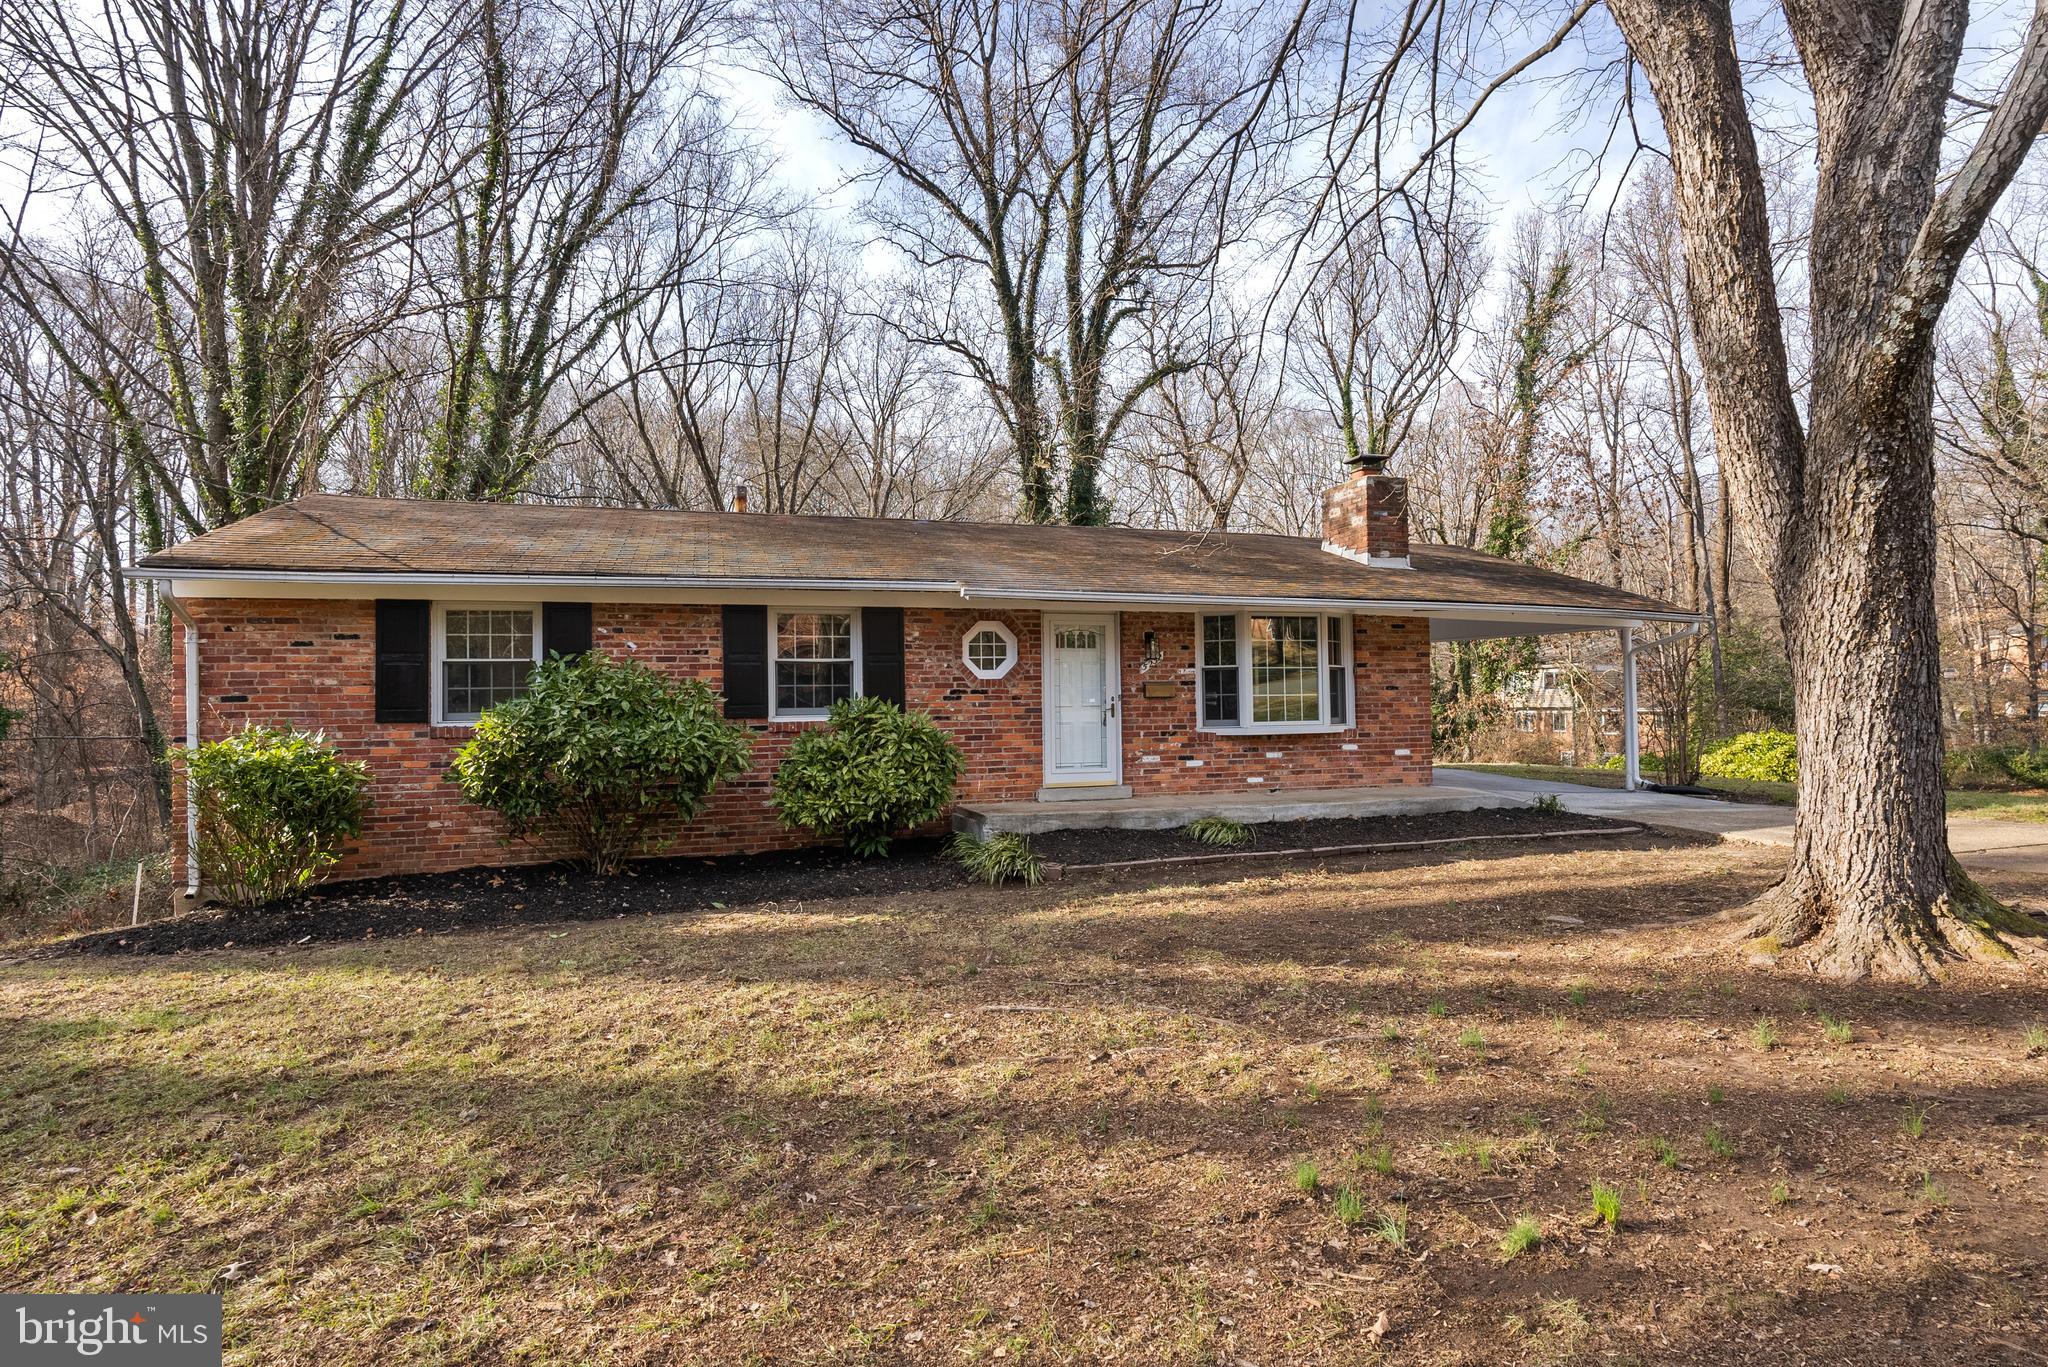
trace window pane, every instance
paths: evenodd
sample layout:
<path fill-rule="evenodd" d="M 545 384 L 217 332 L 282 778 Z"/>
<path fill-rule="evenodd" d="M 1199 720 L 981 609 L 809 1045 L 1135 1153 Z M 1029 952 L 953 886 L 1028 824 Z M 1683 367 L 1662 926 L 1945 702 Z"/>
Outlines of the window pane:
<path fill-rule="evenodd" d="M 850 613 L 799 613 L 778 614 L 776 631 L 775 706 L 778 713 L 824 712 L 835 702 L 853 697 L 853 619 Z"/>
<path fill-rule="evenodd" d="M 1249 618 L 1249 641 L 1253 723 L 1313 722 L 1320 719 L 1318 675 L 1317 617 L 1277 616 Z"/>
<path fill-rule="evenodd" d="M 1211 616 L 1203 618 L 1203 663 L 1205 667 L 1236 669 L 1236 618 L 1227 616 Z"/>
<path fill-rule="evenodd" d="M 1000 669 L 1007 663 L 1009 656 L 1009 644 L 1000 634 L 993 631 L 983 631 L 970 638 L 967 649 L 969 662 L 978 670 L 993 672 Z"/>
<path fill-rule="evenodd" d="M 791 613 L 778 618 L 777 659 L 852 660 L 852 619 L 849 613 Z"/>
<path fill-rule="evenodd" d="M 443 715 L 453 719 L 472 719 L 489 707 L 523 694 L 533 664 L 535 615 L 530 609 L 448 609 L 445 614 L 443 638 Z"/>

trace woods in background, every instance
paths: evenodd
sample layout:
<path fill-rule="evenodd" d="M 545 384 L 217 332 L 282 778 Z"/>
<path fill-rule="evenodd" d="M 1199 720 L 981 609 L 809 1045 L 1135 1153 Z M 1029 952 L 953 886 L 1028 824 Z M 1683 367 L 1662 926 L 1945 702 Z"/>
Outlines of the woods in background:
<path fill-rule="evenodd" d="M 26 0 L 0 13 L 0 124 L 9 192 L 0 213 L 0 449 L 8 490 L 0 548 L 11 703 L 30 714 L 10 745 L 9 782 L 51 802 L 90 736 L 128 737 L 118 788 L 154 821 L 166 810 L 159 607 L 117 575 L 134 557 L 310 491 L 726 509 L 743 488 L 757 511 L 1192 526 L 1305 534 L 1346 463 L 1386 457 L 1409 480 L 1417 536 L 1548 564 L 1698 610 L 1708 629 L 1646 668 L 1645 691 L 1678 753 L 1779 712 L 1783 664 L 1773 591 L 1736 536 L 1704 393 L 1673 173 L 1655 158 L 1591 195 L 1510 213 L 1454 138 L 1513 57 L 1578 46 L 1588 107 L 1622 109 L 1614 34 L 1577 6 L 1519 28 L 1483 7 L 1445 7 L 1425 33 L 1404 18 L 1368 36 L 1342 7 L 1229 0 L 734 5 L 730 0 L 485 0 L 457 5 L 318 0 L 180 8 Z M 2023 184 L 1976 250 L 1941 337 L 1941 599 L 1950 736 L 2033 742 L 2041 709 L 2043 548 L 2048 548 L 2048 298 L 2034 187 Z M 1439 651 L 1439 740 L 1461 755 L 1514 742 L 1507 693 L 1545 664 L 1590 716 L 1614 705 L 1601 642 L 1493 642 Z M 728 94 L 743 71 L 832 137 L 847 182 L 806 203 Z M 1798 278 L 1809 223 L 1775 223 L 1782 272 Z M 1574 722 L 1573 757 L 1597 761 L 1608 742 Z M 1798 310 L 1788 313 L 1795 373 L 1808 346 Z"/>

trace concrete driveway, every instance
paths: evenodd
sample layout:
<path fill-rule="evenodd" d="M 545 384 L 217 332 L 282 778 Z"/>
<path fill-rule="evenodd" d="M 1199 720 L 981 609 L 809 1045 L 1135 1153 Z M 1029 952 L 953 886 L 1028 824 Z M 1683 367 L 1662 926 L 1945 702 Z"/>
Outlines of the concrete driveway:
<path fill-rule="evenodd" d="M 1569 811 L 1721 836 L 1726 839 L 1766 845 L 1788 846 L 1792 836 L 1791 808 L 1646 792 L 1633 793 L 1587 786 L 1533 780 L 1476 770 L 1441 768 L 1436 771 L 1445 785 L 1529 801 L 1542 794 L 1555 794 Z M 1948 823 L 1951 849 L 1972 871 L 2048 875 L 2048 822 L 2006 821 L 1952 815 Z"/>

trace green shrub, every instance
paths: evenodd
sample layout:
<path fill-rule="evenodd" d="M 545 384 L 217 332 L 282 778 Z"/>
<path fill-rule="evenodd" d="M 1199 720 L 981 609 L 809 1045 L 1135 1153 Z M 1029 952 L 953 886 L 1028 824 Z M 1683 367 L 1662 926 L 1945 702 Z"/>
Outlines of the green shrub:
<path fill-rule="evenodd" d="M 1021 881 L 1033 886 L 1041 882 L 1043 873 L 1039 860 L 1025 837 L 1012 833 L 997 834 L 984 840 L 967 833 L 955 835 L 950 847 L 950 853 L 974 879 L 994 886 L 1007 881 Z"/>
<path fill-rule="evenodd" d="M 806 730 L 792 745 L 775 776 L 773 801 L 784 826 L 842 837 L 857 856 L 884 856 L 894 832 L 936 819 L 948 806 L 963 763 L 960 750 L 925 713 L 904 710 L 881 698 L 857 698 L 833 704 L 825 724 Z"/>
<path fill-rule="evenodd" d="M 1707 750 L 1701 758 L 1700 771 L 1703 777 L 1755 781 L 1793 782 L 1797 780 L 1797 752 L 1795 738 L 1791 733 L 1773 730 L 1743 733 L 1720 742 Z"/>
<path fill-rule="evenodd" d="M 599 874 L 615 873 L 634 855 L 643 852 L 657 819 L 695 816 L 718 783 L 746 769 L 752 742 L 746 727 L 724 720 L 717 698 L 701 681 L 672 679 L 634 661 L 617 662 L 593 652 L 573 657 L 552 656 L 533 671 L 525 694 L 487 710 L 455 757 L 451 775 L 468 800 L 501 814 L 514 838 L 544 841 Z"/>
<path fill-rule="evenodd" d="M 1645 750 L 1639 753 L 1639 769 L 1643 772 L 1663 772 L 1663 758 L 1658 752 Z M 1625 768 L 1625 756 L 1618 753 L 1603 759 L 1598 767 L 1612 771 L 1619 771 Z"/>
<path fill-rule="evenodd" d="M 262 905 L 299 894 L 339 860 L 341 843 L 360 832 L 369 775 L 364 763 L 341 759 L 322 735 L 252 725 L 235 735 L 185 751 L 197 819 L 199 864 L 204 882 L 223 900 L 238 906 Z"/>
<path fill-rule="evenodd" d="M 1944 758 L 1944 779 L 1946 786 L 1956 789 L 1990 791 L 2048 788 L 2048 754 L 2031 751 L 2022 746 L 2009 744 L 1960 747 L 1949 751 Z"/>

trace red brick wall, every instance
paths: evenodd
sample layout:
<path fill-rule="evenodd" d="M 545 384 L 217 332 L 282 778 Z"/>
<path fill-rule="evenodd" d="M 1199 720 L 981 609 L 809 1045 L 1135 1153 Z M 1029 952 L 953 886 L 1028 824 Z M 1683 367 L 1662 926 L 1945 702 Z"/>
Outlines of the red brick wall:
<path fill-rule="evenodd" d="M 338 871 L 344 877 L 527 861 L 544 856 L 528 845 L 506 845 L 497 818 L 464 802 L 445 770 L 469 730 L 374 722 L 374 605 L 368 600 L 198 600 L 186 604 L 200 625 L 202 736 L 211 740 L 251 722 L 319 728 L 372 771 L 370 808 L 363 833 Z M 1139 792 L 1244 791 L 1255 776 L 1271 788 L 1429 781 L 1428 630 L 1421 619 L 1360 618 L 1356 637 L 1357 733 L 1238 737 L 1196 731 L 1193 674 L 1196 619 L 1193 615 L 1133 613 L 1122 624 L 1126 780 Z M 1029 800 L 1042 784 L 1040 617 L 1036 612 L 912 608 L 905 613 L 908 705 L 928 712 L 959 741 L 967 757 L 960 798 L 975 801 Z M 723 669 L 718 607 L 599 603 L 592 610 L 596 648 L 719 687 Z M 703 813 L 669 840 L 668 852 L 688 854 L 760 850 L 801 844 L 807 837 L 781 829 L 768 802 L 773 772 L 803 723 L 756 723 L 753 768 L 719 789 Z M 961 639 L 972 624 L 987 617 L 1003 622 L 1019 640 L 1019 663 L 1000 681 L 977 680 L 961 661 Z M 1144 678 L 1175 680 L 1174 699 L 1150 702 L 1141 696 Z M 1144 632 L 1158 631 L 1165 659 L 1149 672 L 1143 670 Z M 182 713 L 182 686 L 174 692 L 174 711 Z"/>

